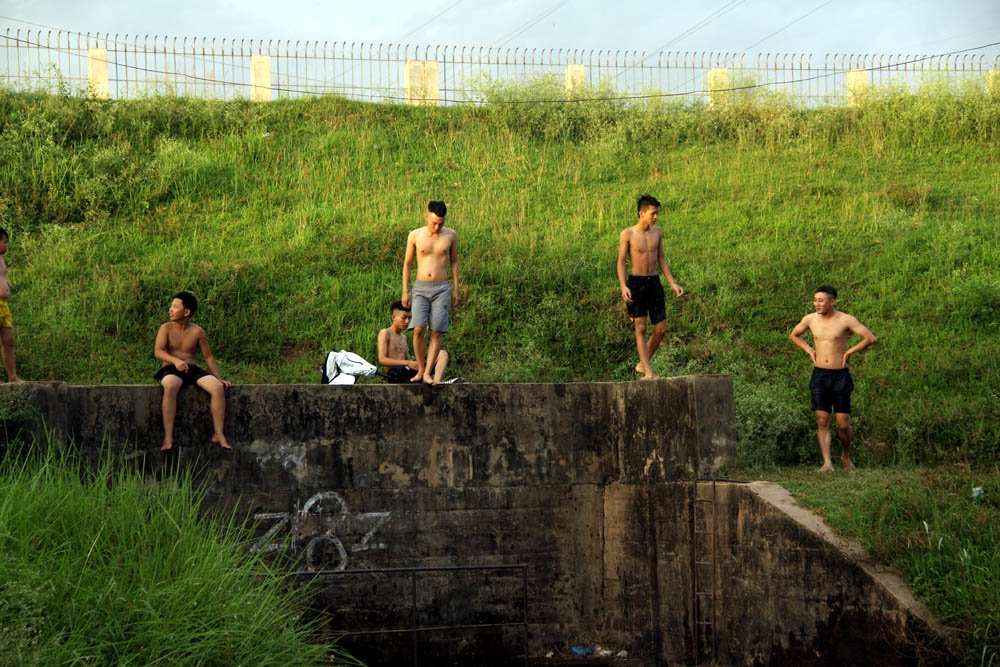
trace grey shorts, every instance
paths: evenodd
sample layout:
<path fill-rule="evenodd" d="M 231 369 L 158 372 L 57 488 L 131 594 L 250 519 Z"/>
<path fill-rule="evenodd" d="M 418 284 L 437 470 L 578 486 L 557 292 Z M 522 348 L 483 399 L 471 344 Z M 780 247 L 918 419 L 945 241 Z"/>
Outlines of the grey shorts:
<path fill-rule="evenodd" d="M 420 281 L 414 281 L 411 293 L 411 320 L 409 328 L 426 327 L 433 331 L 445 333 L 449 331 L 449 315 L 451 299 L 451 286 L 447 280 L 431 283 Z"/>

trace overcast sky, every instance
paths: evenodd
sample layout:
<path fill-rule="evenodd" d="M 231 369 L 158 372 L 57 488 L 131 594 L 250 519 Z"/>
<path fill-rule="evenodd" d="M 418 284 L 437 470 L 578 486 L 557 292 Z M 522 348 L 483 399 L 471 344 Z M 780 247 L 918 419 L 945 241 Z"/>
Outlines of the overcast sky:
<path fill-rule="evenodd" d="M 942 54 L 1000 42 L 1000 0 L 705 0 L 701 2 L 617 0 L 379 0 L 344 2 L 337 0 L 65 0 L 0 0 L 0 29 L 56 28 L 74 32 L 350 42 L 510 47 L 693 51 L 826 53 Z M 993 58 L 1000 50 L 995 46 L 982 50 Z"/>

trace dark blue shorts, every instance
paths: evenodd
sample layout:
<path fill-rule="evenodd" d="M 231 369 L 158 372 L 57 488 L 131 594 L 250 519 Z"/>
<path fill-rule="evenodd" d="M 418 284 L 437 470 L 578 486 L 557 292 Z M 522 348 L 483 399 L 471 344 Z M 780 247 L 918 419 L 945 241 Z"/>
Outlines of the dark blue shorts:
<path fill-rule="evenodd" d="M 409 383 L 412 378 L 416 376 L 417 371 L 409 367 L 402 366 L 389 367 L 386 374 L 388 383 L 397 384 Z"/>
<path fill-rule="evenodd" d="M 167 375 L 174 375 L 182 379 L 183 382 L 182 387 L 196 385 L 201 378 L 212 374 L 195 365 L 189 364 L 186 372 L 179 371 L 173 364 L 163 366 L 153 377 L 157 382 L 161 382 Z"/>
<path fill-rule="evenodd" d="M 809 384 L 812 397 L 812 407 L 814 411 L 832 412 L 850 414 L 851 410 L 850 400 L 854 385 L 849 369 L 828 369 L 814 368 Z"/>
<path fill-rule="evenodd" d="M 632 302 L 627 304 L 628 316 L 633 319 L 637 318 L 648 317 L 651 323 L 655 324 L 665 320 L 665 294 L 658 275 L 646 276 L 629 275 L 626 281 L 626 286 L 631 292 Z"/>

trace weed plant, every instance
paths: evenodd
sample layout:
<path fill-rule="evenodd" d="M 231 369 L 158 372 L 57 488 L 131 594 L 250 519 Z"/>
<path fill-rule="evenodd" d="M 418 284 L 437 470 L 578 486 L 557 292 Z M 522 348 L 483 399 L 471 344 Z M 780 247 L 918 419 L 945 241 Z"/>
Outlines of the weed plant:
<path fill-rule="evenodd" d="M 328 648 L 308 641 L 313 628 L 295 611 L 302 601 L 287 592 L 279 575 L 269 572 L 259 558 L 249 553 L 238 526 L 213 521 L 199 513 L 200 495 L 192 490 L 191 479 L 168 479 L 154 485 L 128 470 L 113 470 L 110 463 L 85 474 L 71 456 L 34 453 L 26 457 L 5 456 L 0 465 L 0 662 L 7 665 L 40 666 L 74 665 L 102 667 L 106 665 L 316 665 L 345 664 L 328 658 Z"/>
<path fill-rule="evenodd" d="M 880 345 L 855 359 L 857 462 L 994 461 L 999 453 L 1000 215 L 1000 100 L 975 89 L 937 86 L 914 94 L 891 89 L 874 92 L 857 107 L 806 109 L 780 98 L 743 93 L 713 107 L 618 99 L 602 88 L 572 92 L 572 103 L 559 82 L 543 80 L 517 88 L 483 87 L 483 106 L 433 108 L 362 104 L 329 98 L 259 104 L 164 97 L 122 102 L 0 91 L 0 220 L 11 232 L 10 260 L 20 368 L 24 377 L 82 383 L 147 382 L 157 367 L 150 348 L 172 292 L 190 287 L 202 298 L 196 321 L 206 327 L 224 376 L 240 383 L 313 383 L 324 351 L 339 346 L 375 358 L 375 333 L 388 322 L 388 304 L 399 296 L 404 241 L 430 199 L 445 199 L 458 235 L 463 298 L 446 341 L 456 373 L 478 382 L 634 380 L 634 341 L 614 276 L 618 232 L 635 221 L 635 199 L 646 191 L 661 199 L 666 256 L 687 295 L 668 303 L 668 338 L 652 366 L 659 375 L 729 371 L 735 378 L 741 459 L 747 466 L 816 457 L 807 389 L 808 360 L 786 337 L 807 311 L 816 285 L 829 282 L 842 290 L 839 304 L 878 334 Z"/>
<path fill-rule="evenodd" d="M 767 476 L 780 482 L 806 504 L 819 510 L 837 532 L 863 542 L 872 558 L 898 566 L 914 592 L 932 607 L 940 619 L 953 629 L 964 652 L 964 664 L 986 666 L 1000 664 L 1000 470 L 995 465 L 981 470 L 955 465 L 932 468 L 860 470 L 850 475 L 818 478 L 811 470 L 792 469 L 770 470 Z"/>

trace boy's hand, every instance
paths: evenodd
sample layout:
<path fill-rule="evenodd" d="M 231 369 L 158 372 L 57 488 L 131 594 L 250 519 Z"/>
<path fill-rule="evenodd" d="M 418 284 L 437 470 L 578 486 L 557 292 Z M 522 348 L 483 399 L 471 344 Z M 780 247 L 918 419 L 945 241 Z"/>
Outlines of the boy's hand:
<path fill-rule="evenodd" d="M 226 389 L 230 388 L 233 384 L 229 381 L 219 378 L 220 381 Z"/>
<path fill-rule="evenodd" d="M 180 360 L 174 364 L 176 369 L 181 372 L 187 372 L 188 368 L 187 362 Z"/>

